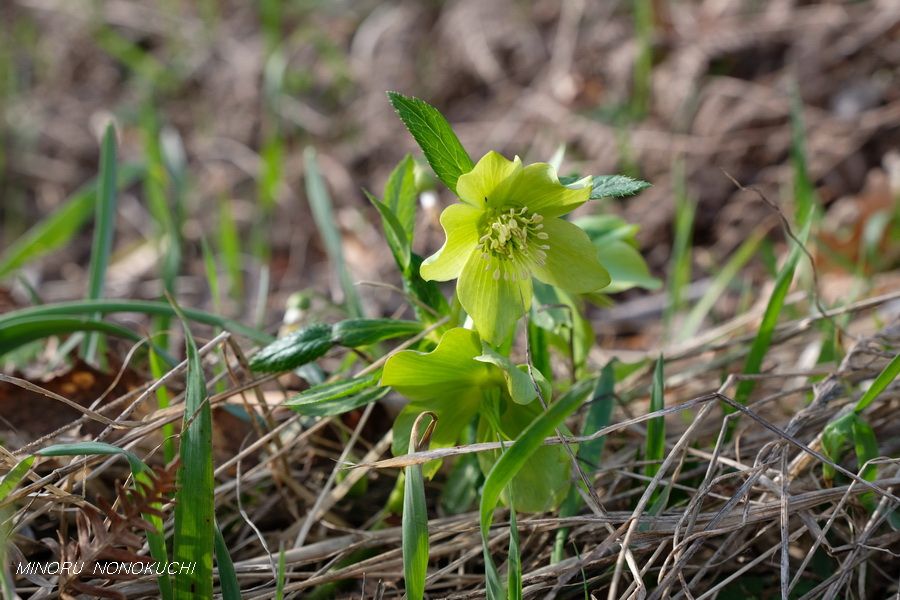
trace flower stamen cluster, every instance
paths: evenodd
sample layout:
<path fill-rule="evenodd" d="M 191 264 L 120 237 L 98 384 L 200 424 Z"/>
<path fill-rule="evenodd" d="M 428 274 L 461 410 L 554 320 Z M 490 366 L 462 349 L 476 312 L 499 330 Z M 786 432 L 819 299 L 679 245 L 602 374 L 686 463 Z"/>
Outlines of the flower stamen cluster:
<path fill-rule="evenodd" d="M 485 263 L 485 271 L 491 267 L 490 259 L 493 257 L 520 263 L 530 260 L 539 265 L 545 265 L 547 256 L 546 251 L 551 248 L 546 242 L 550 236 L 543 229 L 543 215 L 536 213 L 529 214 L 525 207 L 513 208 L 497 213 L 493 213 L 487 220 L 487 224 L 478 243 Z M 520 273 L 522 280 L 530 276 L 530 271 L 523 265 Z M 504 271 L 503 275 L 505 279 L 516 276 L 516 272 Z M 495 269 L 493 273 L 494 280 L 498 280 L 501 275 L 500 269 Z"/>

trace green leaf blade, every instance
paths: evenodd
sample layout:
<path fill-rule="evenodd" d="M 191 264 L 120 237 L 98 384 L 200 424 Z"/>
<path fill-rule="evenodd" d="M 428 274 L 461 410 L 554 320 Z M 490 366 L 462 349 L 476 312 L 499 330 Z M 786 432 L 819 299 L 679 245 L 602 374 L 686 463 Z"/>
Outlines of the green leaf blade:
<path fill-rule="evenodd" d="M 393 319 L 349 319 L 334 324 L 332 331 L 332 342 L 347 347 L 353 348 L 375 344 L 382 341 L 399 337 L 408 337 L 420 333 L 422 329 L 422 324 L 416 321 Z"/>
<path fill-rule="evenodd" d="M 315 223 L 324 243 L 326 251 L 338 276 L 344 296 L 344 301 L 348 313 L 354 317 L 363 317 L 362 304 L 345 263 L 341 236 L 336 224 L 333 208 L 333 203 L 319 168 L 315 151 L 309 146 L 304 153 L 306 193 Z"/>
<path fill-rule="evenodd" d="M 592 177 L 590 199 L 615 198 L 622 198 L 634 195 L 650 187 L 651 183 L 622 175 L 603 175 Z"/>
<path fill-rule="evenodd" d="M 87 299 L 94 300 L 103 297 L 107 270 L 111 254 L 117 209 L 117 152 L 115 127 L 111 122 L 105 130 L 101 150 L 99 184 L 97 192 L 94 231 L 88 276 L 88 286 Z M 87 336 L 82 347 L 81 355 L 86 361 L 94 363 L 99 349 L 100 339 L 98 334 L 92 333 Z"/>
<path fill-rule="evenodd" d="M 328 324 L 316 323 L 305 327 L 264 347 L 251 358 L 250 365 L 251 370 L 259 372 L 280 372 L 294 369 L 319 358 L 325 354 L 333 345 L 332 334 L 332 326 Z"/>
<path fill-rule="evenodd" d="M 175 598 L 179 600 L 190 600 L 194 598 L 211 598 L 213 594 L 213 561 L 215 541 L 214 482 L 212 455 L 212 418 L 198 350 L 185 321 L 184 328 L 188 367 L 180 448 L 180 465 L 178 473 L 178 490 L 176 496 L 173 556 L 174 561 L 197 563 L 191 573 L 175 578 Z"/>
<path fill-rule="evenodd" d="M 411 245 L 414 235 L 417 192 L 415 178 L 415 163 L 411 155 L 407 154 L 400 162 L 391 173 L 385 186 L 383 196 L 385 205 L 392 211 Z"/>
<path fill-rule="evenodd" d="M 473 162 L 446 119 L 436 108 L 420 99 L 403 95 L 397 92 L 387 92 L 388 98 L 401 120 L 415 139 L 435 173 L 450 190 L 456 193 L 456 183 L 460 175 L 469 172 L 474 166 Z"/>
<path fill-rule="evenodd" d="M 422 600 L 424 596 L 425 584 L 429 554 L 428 517 L 424 486 L 424 480 L 422 466 L 418 464 L 405 468 L 404 493 L 401 528 L 404 575 L 407 597 L 411 600 Z M 428 438 L 435 422 L 434 413 L 424 413 L 418 416 L 410 432 L 409 446 L 418 450 L 425 449 Z M 431 417 L 431 424 L 424 435 L 426 443 L 420 444 L 418 427 L 423 417 Z"/>
<path fill-rule="evenodd" d="M 63 246 L 79 231 L 91 214 L 94 208 L 98 185 L 98 181 L 92 181 L 81 188 L 61 206 L 14 241 L 0 255 L 0 278 L 5 277 L 20 267 Z M 143 168 L 133 164 L 124 166 L 118 173 L 118 189 L 122 189 L 137 180 L 143 173 Z"/>
<path fill-rule="evenodd" d="M 900 354 L 896 354 L 892 359 L 879 374 L 854 407 L 854 411 L 858 414 L 865 410 L 900 374 Z"/>

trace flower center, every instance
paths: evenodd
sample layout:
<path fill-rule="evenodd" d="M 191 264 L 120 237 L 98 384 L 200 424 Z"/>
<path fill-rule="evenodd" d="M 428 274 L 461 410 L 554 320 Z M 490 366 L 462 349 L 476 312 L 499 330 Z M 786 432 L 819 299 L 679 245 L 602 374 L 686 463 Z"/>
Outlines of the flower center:
<path fill-rule="evenodd" d="M 493 257 L 516 263 L 517 269 L 504 270 L 502 276 L 506 279 L 524 279 L 531 275 L 525 267 L 525 260 L 529 259 L 542 266 L 546 261 L 546 255 L 549 245 L 545 243 L 549 236 L 543 230 L 543 216 L 537 213 L 528 214 L 526 207 L 505 209 L 501 212 L 490 213 L 479 240 L 482 256 L 486 261 Z M 500 269 L 495 269 L 494 278 L 498 280 L 501 276 Z"/>

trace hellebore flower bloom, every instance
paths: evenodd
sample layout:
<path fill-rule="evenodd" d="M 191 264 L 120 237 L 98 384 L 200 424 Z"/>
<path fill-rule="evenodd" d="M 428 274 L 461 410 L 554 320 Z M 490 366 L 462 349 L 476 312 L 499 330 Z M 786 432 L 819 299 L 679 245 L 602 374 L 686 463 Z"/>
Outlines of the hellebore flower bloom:
<path fill-rule="evenodd" d="M 554 168 L 546 163 L 536 163 L 524 167 L 517 156 L 512 162 L 492 150 L 479 160 L 472 171 L 460 176 L 457 183 L 457 193 L 462 202 L 447 207 L 439 217 L 447 238 L 441 249 L 423 262 L 420 272 L 424 279 L 442 281 L 458 278 L 457 291 L 462 306 L 471 317 L 482 338 L 497 345 L 510 334 L 516 322 L 530 307 L 532 295 L 532 277 L 574 293 L 593 292 L 610 284 L 609 274 L 598 260 L 596 249 L 581 228 L 560 218 L 588 200 L 590 193 L 590 178 L 581 179 L 570 187 L 560 183 Z"/>

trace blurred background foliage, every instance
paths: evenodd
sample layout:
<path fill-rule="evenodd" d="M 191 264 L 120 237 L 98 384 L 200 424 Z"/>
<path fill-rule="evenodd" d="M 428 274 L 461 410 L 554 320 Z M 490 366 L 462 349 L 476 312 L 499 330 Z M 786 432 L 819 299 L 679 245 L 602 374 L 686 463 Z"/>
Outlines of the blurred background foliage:
<path fill-rule="evenodd" d="M 373 209 L 360 189 L 380 190 L 392 167 L 414 147 L 385 98 L 388 89 L 425 98 L 447 115 L 474 158 L 493 148 L 531 161 L 548 159 L 565 144 L 564 173 L 624 173 L 651 181 L 654 187 L 635 198 L 592 204 L 581 213 L 610 212 L 640 225 L 637 238 L 655 276 L 677 273 L 675 306 L 700 298 L 731 255 L 754 236 L 766 234 L 732 300 L 716 307 L 730 314 L 751 300 L 753 285 L 769 278 L 785 242 L 772 209 L 751 193 L 739 191 L 723 172 L 756 187 L 793 215 L 791 136 L 804 136 L 810 184 L 827 210 L 814 248 L 821 267 L 843 273 L 887 271 L 896 264 L 896 196 L 900 183 L 900 11 L 892 0 L 841 2 L 678 0 L 536 0 L 363 1 L 267 0 L 251 3 L 222 0 L 7 0 L 0 8 L 0 247 L 7 248 L 28 228 L 59 209 L 97 173 L 102 126 L 114 118 L 120 137 L 120 160 L 140 171 L 123 185 L 107 295 L 156 298 L 171 284 L 190 306 L 217 306 L 232 316 L 270 324 L 279 320 L 288 295 L 306 289 L 332 290 L 331 299 L 342 300 L 341 283 L 331 269 L 305 193 L 303 151 L 311 146 L 334 205 L 333 218 L 343 240 L 345 259 L 353 281 L 399 281 Z M 27 265 L 7 302 L 27 302 L 25 280 L 46 301 L 82 296 L 91 238 L 89 221 L 67 248 Z M 650 298 L 602 313 L 600 333 L 633 333 L 663 311 L 666 294 L 634 290 L 625 298 Z M 424 196 L 416 250 L 425 255 L 440 245 L 439 210 L 452 198 L 438 188 Z M 360 286 L 368 312 L 390 314 L 401 302 L 384 287 Z M 211 268 L 220 275 L 219 298 L 211 298 L 207 282 Z M 837 282 L 825 294 L 835 298 L 848 289 Z M 798 118 L 805 128 L 791 127 L 792 101 Z"/>

